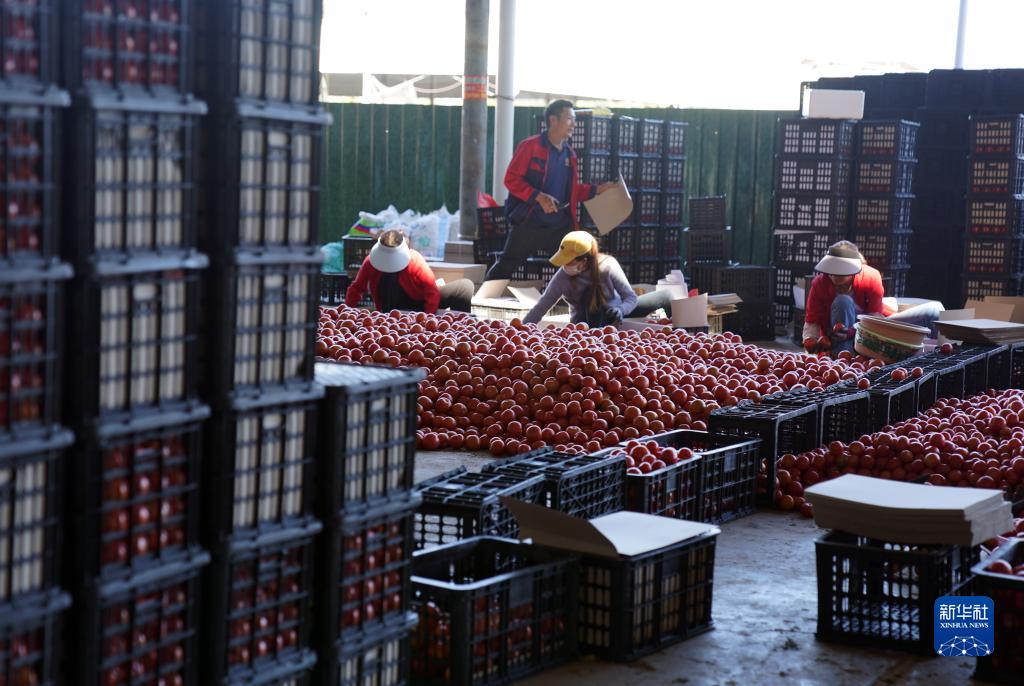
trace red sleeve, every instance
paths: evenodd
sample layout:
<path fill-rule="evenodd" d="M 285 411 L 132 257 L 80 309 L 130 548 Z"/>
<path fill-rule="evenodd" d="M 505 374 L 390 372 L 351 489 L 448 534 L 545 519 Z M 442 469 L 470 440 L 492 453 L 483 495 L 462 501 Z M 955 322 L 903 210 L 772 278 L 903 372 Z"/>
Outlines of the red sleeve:
<path fill-rule="evenodd" d="M 369 257 L 365 257 L 355 279 L 350 285 L 346 292 L 345 303 L 351 307 L 356 307 L 363 297 L 368 289 L 370 272 L 373 269 L 369 262 Z"/>
<path fill-rule="evenodd" d="M 411 259 L 406 271 L 408 277 L 418 292 L 418 296 L 410 294 L 424 301 L 424 312 L 431 314 L 435 313 L 439 307 L 440 293 L 436 283 L 436 278 L 429 266 L 418 252 L 412 251 Z"/>
<path fill-rule="evenodd" d="M 863 311 L 867 314 L 883 313 L 883 307 L 882 300 L 884 293 L 884 289 L 880 273 L 875 269 L 865 266 L 863 270 L 862 280 L 860 286 L 863 291 L 863 295 L 865 303 Z"/>
<path fill-rule="evenodd" d="M 524 180 L 529 167 L 534 138 L 530 137 L 520 143 L 517 147 L 507 169 L 504 180 L 505 186 L 513 196 L 523 201 L 532 201 L 540 191 L 529 184 Z"/>
<path fill-rule="evenodd" d="M 826 288 L 822 280 L 827 277 L 820 275 L 813 279 L 806 301 L 805 322 L 823 327 L 827 327 L 830 321 L 821 321 L 821 314 L 828 311 L 829 304 L 825 302 L 827 296 L 825 292 Z"/>

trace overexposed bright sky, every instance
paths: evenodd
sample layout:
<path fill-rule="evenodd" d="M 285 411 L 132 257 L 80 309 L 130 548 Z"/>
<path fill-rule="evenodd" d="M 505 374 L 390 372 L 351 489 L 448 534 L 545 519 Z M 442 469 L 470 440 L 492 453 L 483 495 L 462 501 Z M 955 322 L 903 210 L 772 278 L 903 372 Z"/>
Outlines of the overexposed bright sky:
<path fill-rule="evenodd" d="M 959 0 L 517 0 L 515 81 L 517 89 L 687 107 L 754 109 L 797 109 L 800 83 L 821 77 L 952 68 Z M 461 74 L 463 70 L 465 1 L 459 0 L 325 0 L 320 70 L 329 73 Z M 1024 21 L 1024 0 L 969 0 L 964 67 L 969 69 L 1024 67 L 1024 49 L 1020 37 Z M 497 74 L 500 0 L 490 0 L 489 73 Z"/>

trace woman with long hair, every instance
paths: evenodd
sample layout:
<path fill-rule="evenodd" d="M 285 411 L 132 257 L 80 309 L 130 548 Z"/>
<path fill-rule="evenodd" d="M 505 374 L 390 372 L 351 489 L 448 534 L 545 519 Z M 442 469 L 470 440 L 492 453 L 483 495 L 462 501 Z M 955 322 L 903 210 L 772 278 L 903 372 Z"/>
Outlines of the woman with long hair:
<path fill-rule="evenodd" d="M 569 304 L 571 322 L 585 322 L 593 327 L 618 324 L 625 316 L 642 317 L 660 308 L 670 309 L 670 295 L 664 291 L 656 291 L 640 296 L 636 295 L 617 260 L 612 256 L 600 252 L 595 237 L 584 231 L 573 231 L 564 237 L 557 252 L 549 261 L 559 269 L 552 278 L 541 297 L 523 320 L 527 323 L 538 323 L 559 298 L 564 297 Z"/>

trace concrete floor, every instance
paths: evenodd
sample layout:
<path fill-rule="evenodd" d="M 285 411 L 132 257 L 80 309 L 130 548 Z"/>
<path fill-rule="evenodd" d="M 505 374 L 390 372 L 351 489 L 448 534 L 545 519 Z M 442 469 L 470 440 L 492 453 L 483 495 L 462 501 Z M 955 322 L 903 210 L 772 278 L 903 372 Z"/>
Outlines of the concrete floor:
<path fill-rule="evenodd" d="M 809 520 L 781 512 L 765 511 L 723 526 L 716 548 L 713 616 L 716 629 L 630 664 L 607 663 L 589 657 L 519 682 L 531 686 L 631 686 L 675 684 L 756 686 L 783 684 L 841 686 L 925 684 L 936 686 L 968 683 L 975 661 L 956 658 L 923 658 L 893 651 L 860 649 L 818 642 L 814 638 L 817 612 L 814 540 L 822 532 Z M 490 459 L 481 453 L 430 452 L 417 455 L 416 476 L 417 482 L 461 465 L 474 472 Z"/>

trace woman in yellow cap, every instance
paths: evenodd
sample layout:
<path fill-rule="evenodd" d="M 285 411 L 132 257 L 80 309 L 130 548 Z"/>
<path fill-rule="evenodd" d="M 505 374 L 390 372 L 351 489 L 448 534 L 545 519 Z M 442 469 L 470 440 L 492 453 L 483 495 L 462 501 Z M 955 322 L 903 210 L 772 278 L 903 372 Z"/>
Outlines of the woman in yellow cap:
<path fill-rule="evenodd" d="M 617 324 L 626 316 L 642 317 L 660 308 L 670 309 L 670 297 L 667 291 L 657 291 L 637 297 L 615 257 L 599 252 L 597 241 L 592 235 L 584 231 L 572 231 L 563 238 L 558 251 L 549 261 L 559 269 L 552 278 L 541 297 L 523 320 L 527 323 L 537 323 L 562 296 L 570 305 L 570 318 L 573 323 L 584 322 L 593 327 Z"/>

